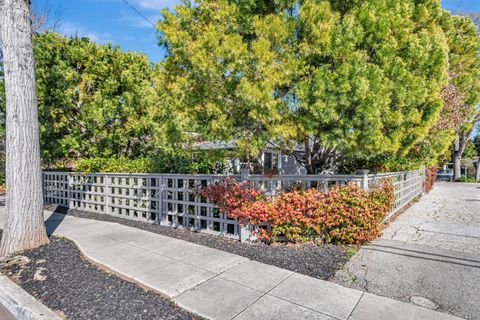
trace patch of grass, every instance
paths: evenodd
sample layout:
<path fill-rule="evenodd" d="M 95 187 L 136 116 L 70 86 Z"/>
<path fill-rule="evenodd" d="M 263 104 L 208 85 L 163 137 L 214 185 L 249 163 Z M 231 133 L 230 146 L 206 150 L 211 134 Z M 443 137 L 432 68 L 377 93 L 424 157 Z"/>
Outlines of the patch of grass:
<path fill-rule="evenodd" d="M 359 248 L 356 246 L 351 246 L 349 247 L 348 247 L 346 251 L 348 259 L 351 259 L 355 254 L 358 250 Z"/>

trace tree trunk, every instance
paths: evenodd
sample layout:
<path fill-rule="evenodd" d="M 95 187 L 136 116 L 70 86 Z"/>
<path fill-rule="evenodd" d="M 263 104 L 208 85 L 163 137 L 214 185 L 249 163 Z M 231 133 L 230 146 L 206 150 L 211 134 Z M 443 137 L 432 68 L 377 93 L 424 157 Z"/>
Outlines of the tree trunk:
<path fill-rule="evenodd" d="M 476 174 L 475 178 L 477 182 L 480 182 L 480 155 L 477 159 L 476 170 Z"/>
<path fill-rule="evenodd" d="M 40 158 L 39 134 L 34 65 L 31 36 L 31 25 L 29 17 L 30 0 L 0 0 L 0 32 L 3 49 L 6 104 L 6 185 L 7 189 L 6 208 L 6 218 L 0 246 L 0 256 L 7 256 L 19 251 L 30 249 L 48 243 L 43 218 L 42 176 Z"/>
<path fill-rule="evenodd" d="M 457 152 L 455 152 L 454 155 L 453 163 L 453 167 L 454 171 L 453 180 L 457 180 L 457 179 L 461 178 L 461 155 L 457 155 Z"/>
<path fill-rule="evenodd" d="M 453 179 L 455 180 L 461 178 L 461 160 L 466 146 L 468 142 L 468 138 L 470 134 L 470 132 L 461 132 L 459 135 L 458 139 L 455 140 L 454 147 L 454 155 L 453 159 L 454 165 L 454 175 Z"/>
<path fill-rule="evenodd" d="M 312 151 L 310 147 L 309 141 L 308 141 L 304 143 L 305 149 L 305 167 L 308 175 L 309 174 L 313 174 L 315 173 L 314 171 L 312 155 Z"/>

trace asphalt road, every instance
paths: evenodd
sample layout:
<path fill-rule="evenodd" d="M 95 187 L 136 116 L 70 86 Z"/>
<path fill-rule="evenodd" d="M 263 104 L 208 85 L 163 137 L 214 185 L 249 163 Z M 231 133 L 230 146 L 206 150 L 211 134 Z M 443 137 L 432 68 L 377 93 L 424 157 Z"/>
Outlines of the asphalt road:
<path fill-rule="evenodd" d="M 343 285 L 407 302 L 414 302 L 467 319 L 480 320 L 480 184 L 445 183 L 437 183 L 434 189 L 389 225 L 381 238 L 360 249 L 342 270 L 338 271 L 332 280 Z"/>

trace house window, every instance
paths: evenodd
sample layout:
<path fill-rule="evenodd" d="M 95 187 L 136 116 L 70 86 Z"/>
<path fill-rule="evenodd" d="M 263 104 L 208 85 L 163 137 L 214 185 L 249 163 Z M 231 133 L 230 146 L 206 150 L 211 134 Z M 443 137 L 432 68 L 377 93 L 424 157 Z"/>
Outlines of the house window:
<path fill-rule="evenodd" d="M 273 161 L 272 153 L 268 152 L 265 152 L 264 155 L 264 169 L 272 169 Z"/>
<path fill-rule="evenodd" d="M 264 169 L 268 170 L 273 169 L 277 169 L 278 167 L 278 155 L 270 152 L 265 152 L 264 155 L 264 161 L 263 166 L 264 164 Z"/>
<path fill-rule="evenodd" d="M 278 161 L 279 163 L 278 159 L 279 155 L 277 154 L 272 154 L 272 168 L 274 169 L 278 169 L 279 165 L 278 167 Z"/>

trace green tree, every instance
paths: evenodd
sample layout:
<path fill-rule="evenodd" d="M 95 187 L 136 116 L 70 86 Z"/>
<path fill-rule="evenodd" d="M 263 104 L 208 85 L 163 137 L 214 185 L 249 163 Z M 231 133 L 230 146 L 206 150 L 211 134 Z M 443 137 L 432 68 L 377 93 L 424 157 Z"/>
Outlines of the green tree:
<path fill-rule="evenodd" d="M 34 35 L 34 47 L 39 109 L 40 113 L 42 157 L 45 164 L 55 164 L 59 161 L 90 157 L 108 157 L 115 156 L 136 157 L 144 154 L 150 149 L 154 130 L 153 113 L 156 102 L 156 95 L 153 87 L 154 69 L 144 54 L 129 52 L 123 52 L 117 47 L 110 45 L 99 45 L 86 38 L 66 38 L 53 32 Z"/>
<path fill-rule="evenodd" d="M 464 153 L 463 158 L 470 161 L 475 160 L 479 155 L 476 148 L 475 142 L 473 139 L 469 139 L 466 145 Z"/>
<path fill-rule="evenodd" d="M 448 119 L 452 125 L 450 129 L 456 137 L 454 148 L 454 178 L 459 178 L 461 174 L 460 170 L 461 160 L 468 142 L 471 133 L 475 124 L 479 119 L 479 112 L 477 106 L 480 102 L 480 37 L 477 26 L 469 17 L 452 15 L 446 12 L 442 18 L 442 26 L 447 36 L 449 47 L 449 56 L 451 80 L 451 85 L 455 88 L 458 105 L 453 108 L 461 111 L 459 117 L 453 117 L 449 114 L 441 115 Z M 445 107 L 449 106 L 447 99 Z M 446 143 L 450 143 L 447 139 Z"/>
<path fill-rule="evenodd" d="M 167 49 L 167 56 L 163 67 L 173 92 L 178 93 L 181 113 L 188 114 L 189 129 L 211 139 L 239 139 L 247 149 L 272 139 L 287 152 L 300 142 L 307 151 L 297 157 L 311 173 L 328 169 L 339 157 L 367 159 L 384 154 L 406 154 L 426 136 L 436 119 L 442 104 L 440 90 L 447 82 L 448 49 L 445 35 L 438 22 L 442 11 L 437 1 L 376 0 L 372 1 L 265 1 L 258 4 L 263 10 L 257 10 L 256 2 L 218 1 L 202 0 L 193 5 L 189 0 L 176 7 L 174 12 L 164 11 L 162 20 L 158 24 L 161 44 Z"/>
<path fill-rule="evenodd" d="M 478 130 L 476 135 L 473 140 L 474 146 L 477 154 L 480 158 L 480 130 Z"/>
<path fill-rule="evenodd" d="M 299 99 L 299 108 L 293 113 L 304 140 L 314 138 L 320 152 L 314 152 L 313 157 L 324 159 L 323 150 L 335 149 L 337 156 L 368 161 L 379 156 L 404 155 L 419 141 L 423 139 L 434 121 L 441 105 L 440 88 L 445 84 L 447 61 L 445 37 L 436 20 L 441 11 L 439 5 L 432 1 L 421 2 L 411 1 L 380 1 L 331 2 L 331 10 L 328 3 L 320 2 L 325 8 L 319 7 L 319 2 L 304 2 L 299 14 L 301 25 L 311 26 L 304 31 L 299 47 L 305 48 L 300 56 L 306 68 L 295 81 L 296 95 Z"/>
<path fill-rule="evenodd" d="M 187 1 L 184 5 L 176 7 L 175 12 L 163 11 L 163 19 L 156 25 L 161 33 L 160 42 L 167 50 L 167 56 L 161 67 L 164 79 L 164 93 L 170 97 L 162 100 L 169 115 L 175 119 L 182 118 L 181 124 L 172 124 L 171 132 L 176 133 L 175 137 L 185 140 L 198 139 L 197 135 L 191 135 L 192 132 L 201 135 L 200 139 L 237 140 L 247 156 L 254 153 L 269 138 L 265 131 L 268 125 L 282 119 L 278 105 L 283 103 L 281 97 L 273 94 L 278 87 L 287 84 L 288 78 L 284 76 L 283 64 L 272 61 L 271 43 L 257 40 L 255 32 L 257 25 L 266 23 L 246 14 L 259 6 L 254 1 L 245 3 L 241 6 L 225 1 L 199 1 L 197 6 Z M 277 23 L 280 18 L 274 16 L 274 24 L 263 31 L 275 34 L 282 43 L 288 35 L 283 25 Z"/>
<path fill-rule="evenodd" d="M 480 68 L 480 60 L 479 56 L 480 44 L 480 37 L 477 32 L 477 27 L 468 17 L 456 16 L 444 11 L 440 20 L 441 25 L 447 37 L 449 52 L 449 84 L 442 89 L 443 106 L 435 124 L 425 139 L 417 144 L 416 148 L 412 149 L 409 156 L 429 165 L 435 165 L 438 159 L 450 154 L 452 143 L 457 137 L 454 156 L 458 175 L 460 175 L 460 162 L 465 145 L 468 140 L 477 113 L 476 106 L 480 101 Z"/>

